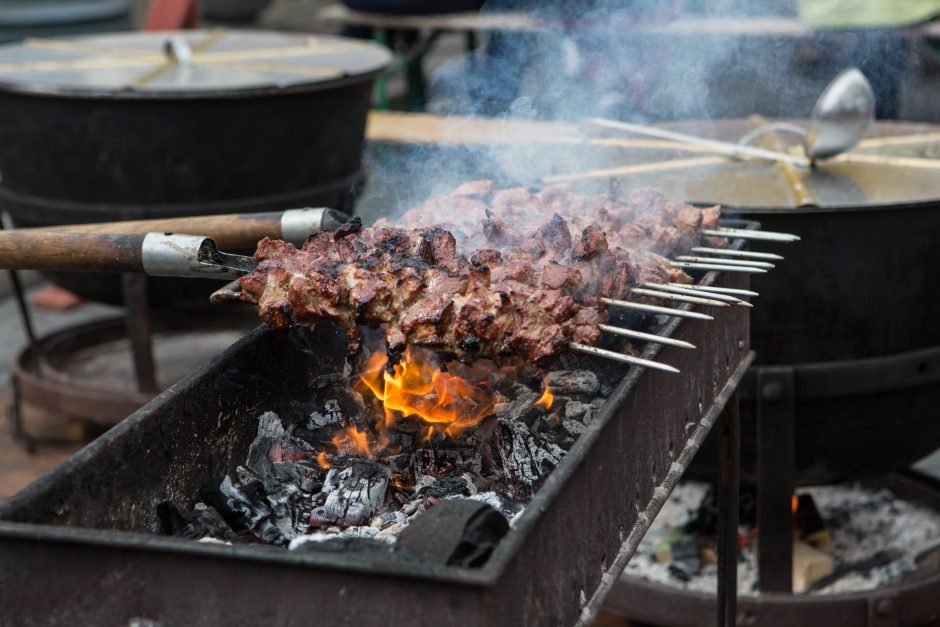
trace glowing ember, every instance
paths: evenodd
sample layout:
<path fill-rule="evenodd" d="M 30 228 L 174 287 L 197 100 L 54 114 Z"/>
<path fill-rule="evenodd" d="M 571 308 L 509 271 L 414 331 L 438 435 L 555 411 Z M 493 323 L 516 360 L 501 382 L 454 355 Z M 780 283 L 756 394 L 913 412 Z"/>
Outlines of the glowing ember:
<path fill-rule="evenodd" d="M 322 451 L 316 456 L 316 460 L 319 465 L 325 469 L 331 467 L 332 464 L 328 461 L 326 451 Z"/>
<path fill-rule="evenodd" d="M 332 439 L 332 442 L 337 449 L 347 455 L 352 456 L 357 455 L 371 458 L 371 448 L 369 445 L 367 433 L 358 431 L 355 427 L 349 426 L 335 435 Z"/>
<path fill-rule="evenodd" d="M 394 425 L 401 417 L 415 416 L 432 425 L 438 425 L 437 429 L 429 430 L 427 437 L 431 437 L 435 431 L 454 436 L 462 430 L 476 425 L 492 411 L 494 403 L 491 393 L 482 387 L 441 370 L 428 361 L 420 361 L 414 358 L 411 352 L 406 353 L 403 360 L 393 368 L 393 373 L 386 370 L 387 357 L 378 351 L 370 357 L 360 381 L 383 404 L 385 415 L 385 428 Z"/>
<path fill-rule="evenodd" d="M 798 510 L 799 504 L 799 496 L 794 494 L 791 499 L 791 508 L 793 513 L 796 514 Z"/>
<path fill-rule="evenodd" d="M 549 387 L 546 385 L 545 389 L 542 395 L 534 404 L 543 407 L 546 411 L 550 410 L 554 399 L 554 397 Z"/>

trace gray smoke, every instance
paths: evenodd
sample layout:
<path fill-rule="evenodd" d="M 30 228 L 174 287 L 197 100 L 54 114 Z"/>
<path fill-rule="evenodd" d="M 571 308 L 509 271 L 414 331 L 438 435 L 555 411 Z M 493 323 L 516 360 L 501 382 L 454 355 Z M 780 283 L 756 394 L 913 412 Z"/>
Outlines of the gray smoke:
<path fill-rule="evenodd" d="M 675 34 L 650 31 L 688 17 L 780 13 L 794 15 L 793 5 L 742 0 L 700 0 L 701 6 L 679 0 L 488 0 L 482 11 L 527 11 L 552 26 L 544 32 L 492 32 L 475 52 L 445 61 L 431 76 L 429 110 L 437 115 L 560 121 L 575 125 L 595 116 L 646 123 L 740 117 L 756 113 L 769 117 L 808 117 L 821 88 L 843 67 L 872 60 L 880 49 L 874 39 L 838 35 L 806 41 L 785 37 L 692 33 Z M 622 164 L 624 158 L 572 145 L 549 147 L 537 143 L 443 148 L 429 146 L 387 149 L 377 157 L 387 175 L 377 182 L 387 202 L 380 212 L 394 214 L 436 193 L 446 193 L 468 179 L 492 177 L 504 185 L 538 185 L 543 176 Z"/>

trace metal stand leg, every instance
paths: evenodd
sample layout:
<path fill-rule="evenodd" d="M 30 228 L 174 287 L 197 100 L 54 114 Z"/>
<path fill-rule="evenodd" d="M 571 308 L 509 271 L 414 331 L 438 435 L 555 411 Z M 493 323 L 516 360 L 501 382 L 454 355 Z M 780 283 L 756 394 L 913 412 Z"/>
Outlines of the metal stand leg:
<path fill-rule="evenodd" d="M 147 292 L 147 279 L 145 275 L 139 274 L 122 274 L 122 285 L 125 304 L 127 311 L 127 333 L 130 341 L 138 390 L 142 392 L 155 393 L 159 391 L 156 381 L 155 367 L 152 348 L 151 328 Z"/>
<path fill-rule="evenodd" d="M 737 392 L 729 401 L 719 420 L 718 501 L 718 580 L 717 603 L 717 624 L 721 627 L 734 627 L 736 621 L 739 503 L 740 465 L 740 418 Z"/>
<path fill-rule="evenodd" d="M 784 367 L 766 367 L 759 370 L 757 383 L 758 397 L 757 419 L 758 481 L 757 489 L 758 559 L 759 587 L 762 592 L 790 593 L 792 589 L 792 562 L 793 548 L 792 499 L 794 491 L 794 386 L 792 369 Z"/>
<path fill-rule="evenodd" d="M 40 366 L 41 348 L 38 341 L 24 289 L 18 273 L 11 269 L 7 274 L 17 306 L 22 326 L 30 347 L 30 354 L 33 360 L 31 365 L 37 377 L 42 377 L 42 372 Z M 14 381 L 10 409 L 10 420 L 13 439 L 21 444 L 30 453 L 34 453 L 36 449 L 36 442 L 26 431 L 22 416 L 22 410 L 19 392 Z M 0 218 L 0 230 L 4 230 L 3 220 Z"/>

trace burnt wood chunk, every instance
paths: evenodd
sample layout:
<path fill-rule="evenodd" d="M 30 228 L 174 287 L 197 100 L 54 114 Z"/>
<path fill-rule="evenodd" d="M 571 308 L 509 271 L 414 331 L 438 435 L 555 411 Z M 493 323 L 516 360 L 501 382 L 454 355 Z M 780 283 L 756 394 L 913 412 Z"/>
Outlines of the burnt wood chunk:
<path fill-rule="evenodd" d="M 423 475 L 438 477 L 454 472 L 471 472 L 478 475 L 481 471 L 482 465 L 482 453 L 479 447 L 457 447 L 436 449 L 427 448 L 419 449 L 413 454 L 413 467 L 415 476 L 419 477 Z"/>
<path fill-rule="evenodd" d="M 416 517 L 400 535 L 395 546 L 396 551 L 405 551 L 426 562 L 468 567 L 478 567 L 483 565 L 490 555 L 498 542 L 510 529 L 505 517 L 489 505 L 479 501 L 455 498 L 442 501 Z"/>
<path fill-rule="evenodd" d="M 560 461 L 565 451 L 541 434 L 533 434 L 523 422 L 499 420 L 496 437 L 497 445 L 502 461 L 508 489 L 514 499 L 529 500 L 543 477 L 549 473 Z"/>
<path fill-rule="evenodd" d="M 183 514 L 172 502 L 165 502 L 157 505 L 157 513 L 161 526 L 161 532 L 165 534 L 197 540 L 205 538 L 213 538 L 230 542 L 238 542 L 238 537 L 220 514 L 214 508 L 198 503 L 191 514 Z"/>
<path fill-rule="evenodd" d="M 377 510 L 383 503 L 389 477 L 389 470 L 386 466 L 367 460 L 356 459 L 346 468 L 330 468 L 321 493 L 327 495 L 322 506 L 313 509 L 310 522 L 312 526 L 321 526 L 332 525 L 347 526 L 367 524 Z"/>
<path fill-rule="evenodd" d="M 544 415 L 544 409 L 534 403 L 539 399 L 540 394 L 533 392 L 522 386 L 517 386 L 523 389 L 513 399 L 508 402 L 497 407 L 496 414 L 498 419 L 520 421 L 531 426 L 537 418 Z"/>
<path fill-rule="evenodd" d="M 563 370 L 549 372 L 546 378 L 546 383 L 555 394 L 570 396 L 576 395 L 591 396 L 597 394 L 600 384 L 597 375 L 591 370 Z"/>

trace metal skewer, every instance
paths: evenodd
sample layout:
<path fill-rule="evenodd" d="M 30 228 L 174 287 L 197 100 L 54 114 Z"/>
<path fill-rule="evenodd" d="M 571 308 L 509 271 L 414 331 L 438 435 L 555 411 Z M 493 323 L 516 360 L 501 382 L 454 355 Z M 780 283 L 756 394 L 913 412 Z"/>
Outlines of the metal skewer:
<path fill-rule="evenodd" d="M 672 373 L 679 373 L 679 370 L 671 366 L 653 361 L 591 346 L 580 344 L 572 341 L 568 346 L 574 351 L 614 360 L 619 362 Z"/>
<path fill-rule="evenodd" d="M 705 314 L 691 311 L 675 309 L 620 300 L 605 298 L 599 299 L 605 304 L 616 307 L 665 315 L 704 320 L 714 320 L 712 316 Z"/>
<path fill-rule="evenodd" d="M 600 324 L 599 327 L 601 331 L 625 337 L 671 346 L 689 349 L 696 349 L 694 345 L 685 341 L 661 336 L 610 325 Z"/>
<path fill-rule="evenodd" d="M 769 269 L 775 268 L 774 264 L 767 262 L 750 260 L 728 259 L 709 257 L 690 256 L 686 255 L 676 256 L 676 260 L 706 263 L 718 263 L 726 265 L 731 265 L 745 267 L 753 267 Z"/>
<path fill-rule="evenodd" d="M 704 297 L 704 294 L 700 295 L 688 295 L 650 289 L 634 288 L 630 290 L 634 294 L 644 295 L 657 298 L 702 305 L 706 306 L 728 308 L 730 303 Z"/>
<path fill-rule="evenodd" d="M 671 284 L 661 284 L 648 282 L 643 284 L 643 286 L 655 290 L 684 294 L 692 296 L 700 296 L 708 299 L 717 300 L 738 306 L 753 307 L 750 303 L 734 296 L 719 293 L 707 290 L 703 288 L 695 289 L 691 286 L 678 287 Z"/>
<path fill-rule="evenodd" d="M 757 297 L 760 293 L 750 290 L 735 288 L 728 288 L 712 286 L 701 286 L 677 283 L 668 283 L 669 286 L 702 291 L 708 291 L 713 293 L 737 295 Z"/>
<path fill-rule="evenodd" d="M 211 294 L 209 300 L 210 304 L 215 305 L 219 305 L 226 302 L 241 301 L 241 287 L 240 280 L 236 279 Z"/>
<path fill-rule="evenodd" d="M 785 258 L 778 254 L 759 252 L 706 247 L 691 247 L 691 252 L 703 253 L 716 255 L 720 255 L 734 257 L 739 257 L 770 260 L 782 260 Z"/>
<path fill-rule="evenodd" d="M 700 263 L 681 261 L 670 261 L 670 265 L 673 267 L 690 269 L 711 270 L 730 272 L 757 273 L 767 273 L 766 269 L 751 267 L 744 267 L 728 265 L 705 263 Z"/>
<path fill-rule="evenodd" d="M 724 237 L 734 239 L 744 239 L 781 242 L 790 242 L 799 241 L 801 237 L 791 234 L 768 231 L 763 231 L 728 228 L 719 229 L 705 229 L 700 232 L 707 236 Z"/>

